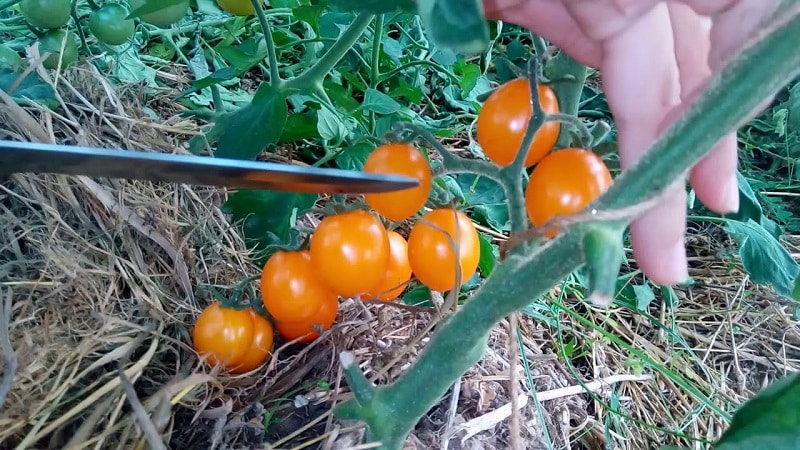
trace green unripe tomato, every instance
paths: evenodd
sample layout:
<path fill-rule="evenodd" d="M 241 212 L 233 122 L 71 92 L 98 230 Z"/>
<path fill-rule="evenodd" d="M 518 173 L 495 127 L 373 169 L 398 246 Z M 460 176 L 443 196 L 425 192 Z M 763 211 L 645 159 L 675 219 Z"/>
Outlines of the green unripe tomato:
<path fill-rule="evenodd" d="M 182 0 L 181 2 L 155 12 L 145 14 L 139 17 L 142 21 L 159 27 L 166 27 L 175 23 L 184 17 L 189 12 L 190 0 Z M 160 2 L 162 0 L 130 0 L 131 11 L 134 11 L 148 3 L 152 3 L 156 1 Z"/>
<path fill-rule="evenodd" d="M 73 33 L 58 29 L 49 31 L 39 38 L 39 51 L 42 55 L 47 52 L 51 53 L 48 57 L 43 60 L 43 66 L 48 69 L 57 69 L 59 62 L 61 58 L 61 65 L 62 69 L 71 65 L 77 61 L 78 53 L 78 37 Z M 66 38 L 62 55 L 62 41 Z"/>
<path fill-rule="evenodd" d="M 22 0 L 19 5 L 20 11 L 23 16 L 28 22 L 32 26 L 46 30 L 60 28 L 67 24 L 70 16 L 71 8 L 71 0 Z"/>
<path fill-rule="evenodd" d="M 120 45 L 128 41 L 135 31 L 135 22 L 131 19 L 125 19 L 129 13 L 125 7 L 117 3 L 108 3 L 91 13 L 89 19 L 89 29 L 99 41 L 109 45 Z"/>

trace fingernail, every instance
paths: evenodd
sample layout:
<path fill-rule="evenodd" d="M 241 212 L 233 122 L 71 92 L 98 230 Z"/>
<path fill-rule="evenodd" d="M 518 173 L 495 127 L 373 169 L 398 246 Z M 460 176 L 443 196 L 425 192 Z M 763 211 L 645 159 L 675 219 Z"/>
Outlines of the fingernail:
<path fill-rule="evenodd" d="M 732 177 L 728 182 L 723 193 L 723 204 L 721 205 L 724 210 L 720 212 L 724 214 L 732 213 L 736 213 L 739 209 L 740 198 L 738 182 L 736 178 Z"/>
<path fill-rule="evenodd" d="M 686 246 L 684 240 L 680 239 L 668 252 L 665 252 L 664 269 L 664 277 L 669 279 L 671 282 L 663 284 L 678 284 L 686 282 L 689 279 L 688 266 L 686 255 Z"/>

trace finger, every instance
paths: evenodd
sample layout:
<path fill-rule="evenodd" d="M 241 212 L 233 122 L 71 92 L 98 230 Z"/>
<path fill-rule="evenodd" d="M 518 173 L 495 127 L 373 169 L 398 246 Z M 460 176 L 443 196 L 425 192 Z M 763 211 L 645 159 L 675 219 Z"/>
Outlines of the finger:
<path fill-rule="evenodd" d="M 738 0 L 730 5 L 715 18 L 711 34 L 712 46 L 709 57 L 709 61 L 711 69 L 718 69 L 747 41 L 770 14 L 774 12 L 778 4 L 778 0 Z"/>
<path fill-rule="evenodd" d="M 673 124 L 674 119 L 681 115 L 694 104 L 701 88 L 706 86 L 712 71 L 708 61 L 711 48 L 711 30 L 712 26 L 710 18 L 704 17 L 686 4 L 674 2 L 669 5 L 670 16 L 675 45 L 675 53 L 680 78 L 682 103 L 668 115 L 668 119 L 661 126 L 665 129 Z M 736 134 L 731 132 L 717 144 L 708 155 L 697 163 L 690 172 L 690 181 L 700 201 L 711 210 L 721 213 L 736 212 L 739 203 L 738 186 L 736 178 L 736 169 L 738 160 Z"/>
<path fill-rule="evenodd" d="M 603 52 L 600 43 L 590 38 L 583 32 L 565 7 L 563 1 L 545 0 L 483 0 L 487 19 L 501 20 L 527 28 L 550 42 L 582 64 L 597 68 L 600 64 Z"/>
<path fill-rule="evenodd" d="M 604 88 L 618 131 L 619 152 L 623 170 L 635 163 L 659 136 L 665 116 L 680 102 L 679 76 L 675 59 L 669 13 L 666 3 L 654 7 L 626 30 L 606 41 L 604 48 L 606 57 L 600 70 Z M 631 239 L 637 264 L 649 278 L 660 284 L 671 284 L 685 280 L 687 276 L 684 236 L 686 209 L 686 195 L 682 178 L 670 191 L 669 197 L 631 223 Z"/>

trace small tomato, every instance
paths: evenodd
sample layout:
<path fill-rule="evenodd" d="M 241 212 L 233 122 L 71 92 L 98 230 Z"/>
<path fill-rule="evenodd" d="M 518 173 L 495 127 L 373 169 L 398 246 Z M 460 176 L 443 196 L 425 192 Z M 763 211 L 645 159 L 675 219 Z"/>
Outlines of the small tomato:
<path fill-rule="evenodd" d="M 511 164 L 516 156 L 521 145 L 529 122 L 532 116 L 532 109 L 530 91 L 530 82 L 526 79 L 519 78 L 507 82 L 496 89 L 486 100 L 479 113 L 476 126 L 477 130 L 476 138 L 487 157 L 500 167 Z M 538 162 L 554 148 L 560 132 L 560 122 L 545 122 L 535 134 L 524 163 L 527 168 Z M 555 114 L 559 112 L 558 100 L 554 92 L 549 86 L 539 84 L 538 89 L 539 101 L 543 111 L 548 114 Z"/>
<path fill-rule="evenodd" d="M 601 158 L 591 151 L 578 148 L 568 148 L 553 152 L 541 161 L 531 173 L 525 194 L 527 215 L 534 226 L 540 226 L 557 215 L 566 216 L 579 212 L 608 189 L 612 183 L 611 174 Z M 544 234 L 550 238 L 557 234 L 557 229 L 547 229 Z"/>
<path fill-rule="evenodd" d="M 316 228 L 310 240 L 311 260 L 315 275 L 332 291 L 339 296 L 352 297 L 369 291 L 381 281 L 389 264 L 390 254 L 390 245 L 387 230 L 377 217 L 364 210 L 353 210 L 348 212 L 325 217 Z"/>
<path fill-rule="evenodd" d="M 428 212 L 413 226 L 408 239 L 408 257 L 413 273 L 419 281 L 432 290 L 443 292 L 455 288 L 457 269 L 460 265 L 460 281 L 462 286 L 474 274 L 478 267 L 480 256 L 480 244 L 477 230 L 470 219 L 458 210 L 446 208 L 440 208 Z M 458 251 L 457 259 L 453 244 Z"/>
<path fill-rule="evenodd" d="M 420 151 L 411 145 L 403 143 L 390 143 L 378 147 L 369 155 L 364 164 L 363 171 L 369 173 L 400 175 L 418 180 L 420 184 L 416 187 L 387 193 L 375 193 L 365 194 L 365 199 L 368 205 L 378 213 L 392 221 L 401 221 L 415 214 L 423 207 L 429 196 L 432 182 L 432 173 L 428 162 Z"/>

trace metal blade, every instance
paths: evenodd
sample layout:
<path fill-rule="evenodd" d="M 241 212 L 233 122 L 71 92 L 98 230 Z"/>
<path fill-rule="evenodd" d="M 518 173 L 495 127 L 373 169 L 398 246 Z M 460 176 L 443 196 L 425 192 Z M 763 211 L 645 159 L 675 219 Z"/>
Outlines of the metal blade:
<path fill-rule="evenodd" d="M 371 174 L 349 170 L 306 167 L 259 161 L 250 161 L 189 155 L 182 155 L 35 143 L 0 140 L 0 176 L 16 173 L 45 173 L 142 180 L 160 182 L 297 192 L 344 194 L 390 192 L 419 186 L 418 180 L 402 176 Z"/>

